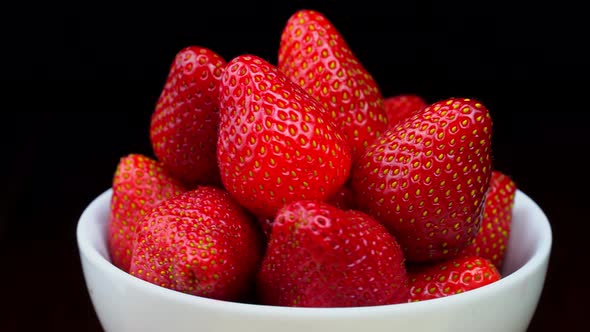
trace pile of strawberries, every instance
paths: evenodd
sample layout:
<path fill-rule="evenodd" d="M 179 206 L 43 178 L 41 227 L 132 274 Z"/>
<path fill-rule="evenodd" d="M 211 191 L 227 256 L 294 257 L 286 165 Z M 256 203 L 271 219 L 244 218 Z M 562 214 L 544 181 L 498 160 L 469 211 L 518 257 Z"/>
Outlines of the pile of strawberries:
<path fill-rule="evenodd" d="M 429 104 L 417 94 L 383 97 L 375 80 L 360 63 L 336 28 L 318 11 L 303 9 L 291 15 L 281 35 L 277 65 L 253 54 L 242 54 L 227 62 L 212 50 L 190 45 L 177 53 L 151 119 L 150 140 L 155 157 L 132 153 L 121 158 L 114 175 L 108 243 L 113 264 L 136 277 L 173 290 L 215 299 L 283 306 L 324 307 L 368 306 L 420 301 L 460 293 L 500 280 L 500 269 L 509 236 L 516 185 L 507 175 L 493 169 L 491 151 L 492 120 L 486 107 L 476 99 L 450 98 Z"/>

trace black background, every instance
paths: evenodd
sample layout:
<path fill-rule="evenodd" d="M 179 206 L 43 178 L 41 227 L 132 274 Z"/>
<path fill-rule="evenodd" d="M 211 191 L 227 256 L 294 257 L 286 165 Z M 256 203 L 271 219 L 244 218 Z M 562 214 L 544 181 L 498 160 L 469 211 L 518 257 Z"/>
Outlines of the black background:
<path fill-rule="evenodd" d="M 280 33 L 288 17 L 301 7 L 321 10 L 337 27 L 366 69 L 373 74 L 384 96 L 416 92 L 430 102 L 451 96 L 476 97 L 488 107 L 494 121 L 494 167 L 512 176 L 518 186 L 542 207 L 553 226 L 554 244 L 545 288 L 529 331 L 573 330 L 586 319 L 584 302 L 590 295 L 586 270 L 589 220 L 586 209 L 588 197 L 587 154 L 589 143 L 586 124 L 581 118 L 588 110 L 587 71 L 582 65 L 588 58 L 582 51 L 589 38 L 583 34 L 583 11 L 564 2 L 521 6 L 488 2 L 471 5 L 392 3 L 321 1 L 269 5 L 246 1 L 240 5 L 218 1 L 218 5 L 197 3 L 193 8 L 167 2 L 127 8 L 96 3 L 38 5 L 27 3 L 18 8 L 3 8 L 1 57 L 0 152 L 0 292 L 1 296 L 0 331 L 101 331 L 84 284 L 75 239 L 75 226 L 84 206 L 108 187 L 119 157 L 134 151 L 152 156 L 148 138 L 149 118 L 175 53 L 188 44 L 209 47 L 227 60 L 243 53 L 252 53 L 276 63 Z"/>

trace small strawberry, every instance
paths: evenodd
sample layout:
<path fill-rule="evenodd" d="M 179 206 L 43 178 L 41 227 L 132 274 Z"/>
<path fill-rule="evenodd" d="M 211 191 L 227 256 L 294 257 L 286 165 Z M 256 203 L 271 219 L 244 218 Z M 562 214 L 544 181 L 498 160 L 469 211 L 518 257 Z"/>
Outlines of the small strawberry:
<path fill-rule="evenodd" d="M 508 175 L 493 169 L 489 189 L 485 199 L 485 203 L 482 221 L 480 229 L 478 233 L 471 244 L 462 251 L 460 255 L 476 255 L 490 260 L 497 268 L 501 268 L 510 233 L 512 220 L 512 212 L 517 187 L 514 181 Z"/>
<path fill-rule="evenodd" d="M 401 94 L 385 98 L 383 102 L 388 121 L 388 128 L 391 128 L 401 121 L 405 118 L 410 116 L 412 112 L 416 111 L 422 108 L 428 106 L 426 102 L 421 96 L 414 94 Z"/>
<path fill-rule="evenodd" d="M 170 174 L 181 180 L 188 188 L 198 184 L 220 184 L 219 172 L 216 161 L 216 143 L 219 117 L 218 110 L 218 102 L 219 82 L 226 63 L 219 55 L 208 49 L 196 46 L 190 46 L 181 50 L 176 56 L 171 66 L 166 82 L 158 100 L 151 118 L 150 131 L 150 138 L 153 150 L 156 156 L 163 164 Z"/>
<path fill-rule="evenodd" d="M 269 243 L 258 274 L 258 288 L 260 301 L 264 304 L 283 306 L 312 307 L 338 307 L 367 306 L 407 302 L 409 296 L 408 279 L 402 251 L 395 239 L 382 225 L 364 213 L 354 210 L 344 211 L 324 202 L 306 200 L 293 202 L 284 206 L 275 219 Z"/>
<path fill-rule="evenodd" d="M 472 241 L 480 226 L 484 201 L 491 174 L 491 145 L 492 123 L 490 115 L 486 107 L 478 101 L 464 98 L 450 98 L 429 105 L 386 132 L 370 146 L 352 170 L 352 185 L 358 207 L 385 225 L 401 244 L 408 261 L 430 261 L 454 256 Z"/>
<path fill-rule="evenodd" d="M 345 137 L 351 149 L 354 162 L 367 146 L 387 128 L 387 118 L 383 105 L 383 98 L 380 90 L 374 79 L 358 60 L 341 34 L 323 14 L 315 10 L 304 9 L 296 12 L 289 18 L 282 32 L 278 57 L 278 68 L 323 104 L 337 126 L 342 128 Z"/>
<path fill-rule="evenodd" d="M 136 239 L 130 272 L 134 276 L 163 287 L 194 295 L 223 300 L 242 301 L 253 289 L 255 275 L 262 257 L 261 244 L 257 226 L 233 200 L 225 190 L 210 186 L 197 186 L 196 188 L 165 201 L 153 210 L 142 222 Z"/>
<path fill-rule="evenodd" d="M 223 184 L 239 203 L 258 216 L 264 218 L 273 218 L 280 207 L 289 202 L 302 199 L 325 200 L 335 194 L 348 178 L 351 164 L 350 150 L 338 129 L 334 127 L 320 104 L 268 62 L 254 55 L 240 55 L 230 61 L 221 81 L 220 94 L 220 125 L 217 154 Z"/>
<path fill-rule="evenodd" d="M 131 259 L 133 240 L 135 236 L 138 223 L 156 206 L 166 199 L 179 194 L 185 190 L 181 184 L 167 173 L 159 162 L 141 154 L 130 154 L 119 159 L 112 183 L 112 193 L 110 215 L 110 220 L 108 228 L 108 245 L 112 263 L 128 273 Z"/>
<path fill-rule="evenodd" d="M 492 283 L 501 279 L 501 275 L 494 265 L 494 264 L 484 258 L 473 256 L 466 256 L 459 258 L 455 258 L 448 261 L 442 261 L 424 266 L 409 266 L 408 271 L 410 286 L 410 302 L 415 302 L 444 297 L 469 291 Z"/>

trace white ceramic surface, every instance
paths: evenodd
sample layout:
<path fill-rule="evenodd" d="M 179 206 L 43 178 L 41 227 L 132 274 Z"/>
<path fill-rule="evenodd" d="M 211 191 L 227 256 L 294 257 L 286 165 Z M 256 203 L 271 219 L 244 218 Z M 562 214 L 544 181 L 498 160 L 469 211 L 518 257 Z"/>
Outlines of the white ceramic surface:
<path fill-rule="evenodd" d="M 444 298 L 414 303 L 358 308 L 293 308 L 233 303 L 197 297 L 165 289 L 134 277 L 116 268 L 110 263 L 106 245 L 106 225 L 108 221 L 111 188 L 96 198 L 83 212 L 77 227 L 77 238 L 83 271 L 88 291 L 101 324 L 107 332 L 155 331 L 159 332 L 200 331 L 225 332 L 231 331 L 252 332 L 270 332 L 319 331 L 323 332 L 432 331 L 484 331 L 521 332 L 526 330 L 535 311 L 544 284 L 552 242 L 551 228 L 546 216 L 537 204 L 521 191 L 516 193 L 512 231 L 507 251 L 502 279 L 490 285 L 461 294 Z"/>

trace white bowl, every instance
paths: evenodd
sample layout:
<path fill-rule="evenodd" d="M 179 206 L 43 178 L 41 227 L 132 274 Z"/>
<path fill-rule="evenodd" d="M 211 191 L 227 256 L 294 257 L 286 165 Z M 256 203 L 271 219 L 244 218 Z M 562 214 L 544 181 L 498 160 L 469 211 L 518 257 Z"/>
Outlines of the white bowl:
<path fill-rule="evenodd" d="M 109 204 L 112 190 L 108 189 L 93 201 L 82 214 L 77 227 L 77 239 L 83 272 L 90 297 L 102 326 L 107 332 L 154 331 L 162 332 L 199 331 L 225 332 L 230 331 L 250 332 L 303 331 L 341 332 L 414 331 L 499 331 L 506 332 L 526 330 L 535 311 L 544 285 L 552 242 L 551 228 L 546 216 L 537 204 L 521 191 L 516 193 L 513 215 L 513 225 L 505 259 L 502 279 L 490 285 L 457 295 L 421 302 L 357 308 L 295 308 L 236 303 L 203 298 L 166 289 L 131 276 L 111 264 L 106 245 L 106 228 L 109 217 Z"/>

